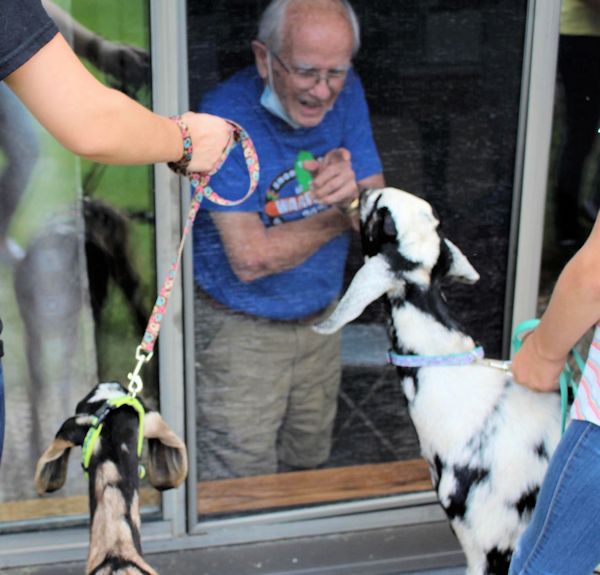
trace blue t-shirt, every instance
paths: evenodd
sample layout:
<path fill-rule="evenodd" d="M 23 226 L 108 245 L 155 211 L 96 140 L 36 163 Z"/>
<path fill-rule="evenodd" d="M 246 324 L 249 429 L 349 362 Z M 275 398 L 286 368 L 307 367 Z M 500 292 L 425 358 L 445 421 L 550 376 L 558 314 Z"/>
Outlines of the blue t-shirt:
<path fill-rule="evenodd" d="M 254 65 L 237 73 L 204 97 L 199 110 L 236 121 L 248 132 L 256 148 L 260 163 L 260 179 L 256 192 L 239 206 L 223 207 L 204 200 L 193 230 L 194 256 L 194 273 L 196 281 L 206 293 L 231 309 L 262 317 L 285 320 L 298 319 L 322 310 L 335 299 L 342 288 L 343 274 L 349 243 L 349 233 L 340 234 L 325 244 L 296 268 L 245 283 L 240 281 L 231 269 L 220 237 L 208 211 L 234 211 L 257 212 L 267 227 L 311 216 L 324 209 L 334 209 L 312 203 L 310 194 L 303 193 L 296 180 L 294 164 L 299 152 L 304 149 L 319 159 L 332 149 L 343 147 L 350 151 L 357 181 L 382 172 L 382 166 L 374 142 L 364 92 L 358 76 L 351 71 L 333 107 L 318 126 L 294 130 L 259 104 L 264 85 Z M 220 195 L 229 199 L 239 199 L 247 192 L 249 181 L 241 147 L 237 145 L 219 172 L 212 177 L 211 186 Z"/>

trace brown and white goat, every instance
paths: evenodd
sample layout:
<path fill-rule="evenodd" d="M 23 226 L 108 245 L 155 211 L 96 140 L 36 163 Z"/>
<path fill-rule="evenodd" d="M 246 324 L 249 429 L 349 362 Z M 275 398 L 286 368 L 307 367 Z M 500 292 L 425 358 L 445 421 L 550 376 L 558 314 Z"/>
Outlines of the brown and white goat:
<path fill-rule="evenodd" d="M 557 394 L 539 394 L 515 384 L 508 373 L 478 363 L 450 365 L 459 356 L 468 356 L 477 346 L 451 317 L 442 290 L 442 281 L 476 282 L 480 277 L 467 259 L 453 243 L 443 237 L 431 207 L 426 201 L 396 188 L 367 191 L 361 198 L 360 216 L 362 241 L 365 263 L 355 276 L 333 314 L 315 328 L 321 333 L 332 333 L 359 316 L 367 305 L 385 294 L 388 306 L 388 331 L 393 353 L 407 363 L 397 370 L 419 440 L 422 454 L 427 461 L 438 498 L 466 555 L 469 575 L 506 575 L 515 544 L 530 518 L 549 459 L 560 437 L 560 400 Z"/>
<path fill-rule="evenodd" d="M 90 540 L 86 573 L 90 575 L 156 575 L 156 571 L 143 559 L 141 547 L 139 501 L 139 466 L 138 443 L 141 420 L 138 411 L 127 403 L 115 409 L 105 408 L 112 401 L 118 401 L 127 396 L 126 390 L 118 383 L 100 383 L 77 406 L 75 415 L 64 422 L 52 442 L 39 459 L 36 471 L 35 481 L 38 494 L 53 492 L 63 486 L 66 478 L 68 460 L 71 447 L 83 445 L 89 430 L 97 424 L 98 414 L 102 414 L 102 431 L 90 449 L 90 457 L 87 469 L 89 478 Z M 141 405 L 144 411 L 143 433 L 149 445 L 148 475 L 150 483 L 159 490 L 177 487 L 187 476 L 187 455 L 185 445 L 156 411 L 148 411 Z"/>

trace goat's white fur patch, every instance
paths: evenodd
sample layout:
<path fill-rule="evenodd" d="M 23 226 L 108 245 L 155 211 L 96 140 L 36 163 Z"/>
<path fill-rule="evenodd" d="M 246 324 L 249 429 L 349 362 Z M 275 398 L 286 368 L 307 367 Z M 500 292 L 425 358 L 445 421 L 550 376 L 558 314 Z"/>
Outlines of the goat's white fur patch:
<path fill-rule="evenodd" d="M 438 322 L 431 316 L 423 312 L 410 304 L 406 304 L 402 308 L 392 308 L 392 320 L 395 325 L 402 325 L 403 329 L 397 335 L 405 346 L 418 354 L 429 355 L 436 355 L 454 353 L 460 353 L 474 349 L 474 343 L 472 338 L 461 333 L 450 329 Z"/>
<path fill-rule="evenodd" d="M 96 389 L 94 394 L 87 400 L 91 403 L 101 402 L 105 402 L 109 400 L 117 397 L 121 397 L 126 395 L 122 387 L 119 383 L 111 382 L 106 382 L 98 385 Z"/>

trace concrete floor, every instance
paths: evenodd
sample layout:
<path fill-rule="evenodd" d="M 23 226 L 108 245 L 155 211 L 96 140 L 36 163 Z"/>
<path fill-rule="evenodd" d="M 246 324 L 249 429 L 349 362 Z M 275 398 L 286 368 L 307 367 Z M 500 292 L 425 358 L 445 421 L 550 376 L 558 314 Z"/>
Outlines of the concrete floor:
<path fill-rule="evenodd" d="M 152 565 L 157 571 L 163 575 L 197 574 L 197 551 L 186 552 L 168 553 L 157 555 L 152 555 L 150 559 Z M 81 562 L 72 563 L 56 564 L 49 566 L 44 566 L 8 569 L 2 569 L 2 575 L 80 575 L 85 572 L 85 564 Z M 438 570 L 418 571 L 407 573 L 397 574 L 400 575 L 464 575 L 465 567 L 458 567 Z"/>

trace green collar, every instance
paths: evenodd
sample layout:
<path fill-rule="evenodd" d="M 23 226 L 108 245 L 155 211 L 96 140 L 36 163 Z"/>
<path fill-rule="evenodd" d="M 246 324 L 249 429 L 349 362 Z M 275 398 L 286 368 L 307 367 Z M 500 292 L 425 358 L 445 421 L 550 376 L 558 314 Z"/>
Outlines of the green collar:
<path fill-rule="evenodd" d="M 88 470 L 94 447 L 102 431 L 104 421 L 106 417 L 112 410 L 117 409 L 125 405 L 129 406 L 135 409 L 138 414 L 139 420 L 137 454 L 141 458 L 143 446 L 144 432 L 144 421 L 145 411 L 140 401 L 136 398 L 129 395 L 125 395 L 120 397 L 111 399 L 105 402 L 99 410 L 92 417 L 92 423 L 87 433 L 82 446 L 82 466 L 86 475 Z"/>

